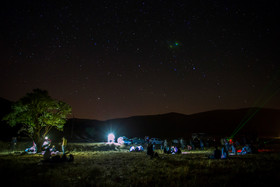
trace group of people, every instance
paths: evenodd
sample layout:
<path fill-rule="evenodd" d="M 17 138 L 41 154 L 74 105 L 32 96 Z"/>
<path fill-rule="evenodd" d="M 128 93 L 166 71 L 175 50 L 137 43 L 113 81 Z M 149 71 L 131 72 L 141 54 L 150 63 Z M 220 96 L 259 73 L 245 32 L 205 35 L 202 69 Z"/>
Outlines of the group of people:
<path fill-rule="evenodd" d="M 205 150 L 203 149 L 207 146 L 209 147 L 209 142 L 206 143 L 206 146 L 205 145 L 205 143 L 203 139 L 202 138 L 194 137 L 196 138 L 191 138 L 189 142 L 190 143 L 186 143 L 184 139 L 182 138 L 178 140 L 174 141 L 173 139 L 172 144 L 172 145 L 168 144 L 168 141 L 166 140 L 165 139 L 162 146 L 165 147 L 169 146 L 170 148 L 173 145 L 179 148 L 185 149 L 186 147 L 189 151 L 192 150 L 196 150 L 194 149 L 199 148 L 201 150 Z"/>
<path fill-rule="evenodd" d="M 229 157 L 231 155 L 244 155 L 249 153 L 253 153 L 254 151 L 254 147 L 249 145 L 250 144 L 246 144 L 239 150 L 236 148 L 241 146 L 238 141 L 234 142 L 233 141 L 232 139 L 228 139 L 224 138 L 222 139 L 221 140 L 221 146 L 222 146 L 221 150 L 217 148 L 219 147 L 217 146 L 215 146 L 215 149 L 213 155 L 210 155 L 209 158 L 214 159 L 225 159 Z"/>
<path fill-rule="evenodd" d="M 139 145 L 141 146 L 138 146 L 134 147 L 136 146 L 131 146 L 130 148 L 130 152 L 143 152 L 144 150 L 143 146 Z"/>
<path fill-rule="evenodd" d="M 164 153 L 169 154 L 181 154 L 181 149 L 178 147 L 174 146 L 168 147 L 170 146 L 166 146 L 165 148 L 164 146 Z"/>
<path fill-rule="evenodd" d="M 68 157 L 66 154 L 62 154 L 62 156 L 59 155 L 61 154 L 57 154 L 53 155 L 52 156 L 51 151 L 50 149 L 46 149 L 45 153 L 43 155 L 43 162 L 66 162 L 64 161 L 72 162 L 74 159 L 74 157 L 71 153 Z"/>
<path fill-rule="evenodd" d="M 241 149 L 240 146 L 241 146 L 238 141 L 233 142 L 233 139 L 223 138 L 221 140 L 221 148 L 219 149 L 216 143 L 215 149 L 213 154 L 209 156 L 209 158 L 214 159 L 225 159 L 229 157 L 231 155 L 242 155 L 250 153 L 254 153 L 254 149 L 252 145 L 251 147 L 250 144 L 245 144 Z M 172 145 L 168 144 L 167 140 L 165 140 L 161 146 L 161 151 L 162 149 L 164 153 L 169 154 L 178 154 L 182 153 L 180 147 L 185 147 L 183 141 L 181 141 L 181 139 L 179 144 Z M 147 155 L 149 155 L 153 157 L 155 153 L 154 151 L 155 147 L 156 146 L 152 144 L 148 144 L 147 151 Z M 200 148 L 202 151 L 204 148 L 204 143 L 202 139 L 197 138 L 195 141 L 197 145 L 199 142 Z M 186 148 L 190 149 L 189 146 L 190 146 L 192 151 L 195 147 L 191 139 L 190 143 L 191 145 L 187 145 Z"/>
<path fill-rule="evenodd" d="M 60 152 L 56 151 L 54 145 L 51 149 L 50 146 L 50 142 L 49 144 L 47 143 L 51 141 L 49 141 L 43 144 L 43 146 L 47 144 L 49 146 L 46 147 L 44 152 L 42 152 L 44 160 L 42 161 L 47 162 L 66 162 L 64 161 L 72 162 L 74 159 L 74 157 L 71 153 L 68 157 L 65 152 L 66 150 L 67 140 L 64 136 L 62 139 L 62 145 L 61 143 L 62 151 L 62 156 L 59 155 L 61 154 L 56 154 Z"/>
<path fill-rule="evenodd" d="M 147 155 L 151 157 L 152 158 L 158 158 L 159 156 L 157 152 L 154 152 L 154 145 L 150 143 L 148 143 L 147 150 Z"/>
<path fill-rule="evenodd" d="M 56 149 L 55 145 L 51 145 L 51 140 L 47 137 L 46 136 L 42 145 L 42 152 L 41 152 L 43 156 L 44 162 L 56 162 L 69 161 L 73 161 L 74 157 L 70 153 L 69 157 L 66 156 L 66 152 L 67 140 L 64 136 L 62 139 L 61 148 L 62 152 L 62 157 L 61 155 L 60 157 L 61 153 Z M 35 142 L 33 140 L 33 145 L 25 150 L 25 152 L 29 154 L 33 154 L 37 153 L 37 146 Z"/>

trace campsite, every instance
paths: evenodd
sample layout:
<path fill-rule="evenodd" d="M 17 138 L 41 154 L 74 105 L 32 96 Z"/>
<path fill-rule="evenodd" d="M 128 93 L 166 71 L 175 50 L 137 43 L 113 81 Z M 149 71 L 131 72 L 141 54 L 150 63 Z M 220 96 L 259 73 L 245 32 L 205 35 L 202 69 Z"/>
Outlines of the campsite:
<path fill-rule="evenodd" d="M 279 1 L 244 1 L 152 0 L 54 1 L 15 0 L 1 3 L 1 20 L 0 105 L 0 179 L 3 186 L 68 186 L 121 186 L 167 186 L 215 186 L 279 186 L 280 172 L 280 79 L 279 47 L 276 42 L 279 38 L 280 28 L 276 18 L 280 16 Z"/>
<path fill-rule="evenodd" d="M 280 174 L 279 170 L 280 164 L 280 140 L 278 136 L 279 128 L 277 120 L 279 115 L 279 110 L 263 109 L 241 129 L 243 116 L 255 114 L 256 108 L 238 110 L 214 111 L 191 115 L 185 115 L 173 113 L 151 116 L 140 116 L 104 121 L 80 119 L 69 119 L 65 125 L 63 131 L 53 129 L 49 131 L 42 146 L 43 151 L 37 151 L 35 142 L 23 134 L 18 134 L 19 126 L 10 127 L 1 120 L 0 164 L 1 172 L 1 181 L 10 185 L 33 186 L 40 184 L 40 186 L 251 186 L 256 185 L 271 186 L 278 181 Z M 211 158 L 216 147 L 221 150 L 228 145 L 227 157 Z M 62 137 L 66 137 L 68 144 L 64 155 L 62 146 Z M 45 156 L 46 150 L 52 151 L 46 160 Z M 247 145 L 251 146 L 251 151 L 244 149 Z M 232 145 L 237 146 L 234 155 Z M 152 150 L 154 157 L 149 153 L 152 144 Z M 137 146 L 143 147 L 136 151 Z M 180 149 L 180 153 L 173 151 Z M 72 160 L 66 160 L 71 156 Z M 65 154 L 66 159 L 62 159 Z"/>
<path fill-rule="evenodd" d="M 0 156 L 1 180 L 11 185 L 32 186 L 39 184 L 42 186 L 252 186 L 256 185 L 271 186 L 278 181 L 280 174 L 280 157 L 278 144 L 271 144 L 260 152 L 253 154 L 231 156 L 227 159 L 209 159 L 208 155 L 212 154 L 214 148 L 208 148 L 204 150 L 182 150 L 182 154 L 165 154 L 159 149 L 154 150 L 160 154 L 158 158 L 150 158 L 145 152 L 129 152 L 129 146 L 101 143 L 69 143 L 69 147 L 72 147 L 70 153 L 74 155 L 74 162 L 52 163 L 47 163 L 43 162 L 43 155 L 39 154 L 23 154 L 17 150 L 13 153 L 3 152 Z M 1 148 L 5 147 L 2 141 Z M 26 146 L 26 144 L 22 144 L 21 146 Z"/>

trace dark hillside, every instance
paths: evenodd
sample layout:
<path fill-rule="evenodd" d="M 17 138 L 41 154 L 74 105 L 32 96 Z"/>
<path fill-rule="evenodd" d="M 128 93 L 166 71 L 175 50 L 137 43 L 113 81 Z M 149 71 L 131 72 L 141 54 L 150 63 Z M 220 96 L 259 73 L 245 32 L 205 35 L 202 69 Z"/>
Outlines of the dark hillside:
<path fill-rule="evenodd" d="M 110 132 L 114 132 L 118 136 L 124 135 L 128 137 L 143 137 L 147 135 L 153 137 L 170 138 L 187 137 L 191 135 L 191 133 L 205 133 L 214 135 L 229 136 L 233 133 L 235 129 L 238 129 L 239 124 L 244 125 L 236 135 L 245 134 L 264 136 L 280 136 L 280 110 L 268 109 L 262 109 L 254 115 L 254 113 L 259 110 L 252 108 L 250 109 L 228 110 L 219 110 L 200 113 L 191 115 L 187 115 L 175 113 L 171 113 L 158 115 L 144 116 L 137 116 L 126 118 L 107 120 L 109 121 L 102 121 L 79 119 L 75 119 L 69 120 L 65 127 L 65 132 L 69 137 L 69 132 L 72 132 L 72 136 L 80 137 L 80 139 L 93 139 L 103 141 L 106 139 L 106 135 Z M 75 130 L 70 131 L 73 125 Z"/>
<path fill-rule="evenodd" d="M 188 137 L 193 133 L 204 133 L 212 135 L 229 136 L 237 129 L 239 125 L 244 126 L 238 131 L 237 135 L 244 134 L 263 136 L 280 136 L 280 110 L 272 109 L 244 108 L 246 109 L 228 110 L 218 110 L 199 113 L 191 115 L 187 115 L 176 113 L 171 113 L 156 115 L 140 116 L 136 116 L 125 118 L 115 119 L 104 121 L 70 118 L 65 125 L 63 133 L 53 131 L 50 135 L 54 139 L 60 140 L 59 136 L 65 135 L 69 140 L 76 141 L 105 141 L 108 133 L 113 132 L 118 136 L 137 137 L 142 137 L 146 136 L 164 138 L 171 138 Z M 0 135 L 2 140 L 10 140 L 12 136 L 17 136 L 18 127 L 11 128 L 5 121 L 0 121 Z M 0 98 L 0 118 L 9 113 L 11 109 L 12 102 L 2 98 Z"/>

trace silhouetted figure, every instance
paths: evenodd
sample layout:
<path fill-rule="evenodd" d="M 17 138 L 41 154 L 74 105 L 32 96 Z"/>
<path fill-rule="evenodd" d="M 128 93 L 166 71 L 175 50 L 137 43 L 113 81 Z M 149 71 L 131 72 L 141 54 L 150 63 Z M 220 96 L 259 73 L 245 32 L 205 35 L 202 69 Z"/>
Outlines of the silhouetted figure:
<path fill-rule="evenodd" d="M 204 150 L 204 144 L 202 139 L 200 139 L 200 146 L 201 150 Z"/>
<path fill-rule="evenodd" d="M 182 149 L 178 148 L 177 154 L 181 154 L 181 150 Z"/>
<path fill-rule="evenodd" d="M 215 146 L 214 155 L 214 159 L 220 159 L 221 157 L 221 150 L 219 150 L 217 146 Z"/>
<path fill-rule="evenodd" d="M 192 150 L 195 150 L 195 146 L 192 140 L 190 140 L 190 145 Z"/>
<path fill-rule="evenodd" d="M 168 143 L 166 139 L 164 141 L 164 147 L 167 147 L 168 145 Z"/>
<path fill-rule="evenodd" d="M 228 152 L 225 147 L 225 145 L 222 149 L 221 157 L 220 158 L 224 159 L 228 158 Z"/>
<path fill-rule="evenodd" d="M 43 162 L 57 163 L 64 162 L 70 162 L 74 161 L 74 157 L 71 153 L 69 156 L 68 158 L 66 154 L 61 155 L 63 156 L 61 158 L 60 155 L 58 155 L 52 156 L 47 153 L 51 151 L 47 151 L 46 149 L 45 155 L 44 153 L 44 158 Z"/>
<path fill-rule="evenodd" d="M 180 140 L 180 145 L 183 150 L 185 147 L 185 143 L 182 137 Z"/>
<path fill-rule="evenodd" d="M 69 156 L 68 162 L 70 162 L 74 161 L 74 157 L 71 153 Z"/>
<path fill-rule="evenodd" d="M 208 158 L 213 159 L 221 159 L 221 154 L 222 156 L 221 151 L 221 149 L 220 151 L 216 145 L 215 147 L 214 154 L 209 156 Z"/>
<path fill-rule="evenodd" d="M 158 158 L 159 158 L 159 156 L 157 152 L 155 152 L 153 156 L 153 157 Z"/>
<path fill-rule="evenodd" d="M 160 157 L 159 156 L 157 152 L 154 152 L 153 145 L 154 144 L 149 143 L 147 149 L 147 155 L 149 155 L 151 159 L 155 157 L 156 158 Z"/>
<path fill-rule="evenodd" d="M 51 162 L 61 162 L 62 161 L 60 156 L 58 155 L 53 156 L 51 158 Z"/>
<path fill-rule="evenodd" d="M 236 155 L 237 153 L 237 152 L 235 147 L 233 143 L 231 146 L 232 154 L 232 155 Z"/>
<path fill-rule="evenodd" d="M 195 150 L 195 147 L 200 147 L 200 143 L 198 137 L 195 137 L 193 141 L 194 147 Z"/>
<path fill-rule="evenodd" d="M 12 137 L 12 139 L 10 143 L 11 151 L 12 152 L 14 152 L 17 142 L 17 138 L 16 137 Z"/>
<path fill-rule="evenodd" d="M 154 154 L 153 145 L 150 143 L 149 142 L 147 149 L 147 155 L 148 155 L 152 157 Z"/>
<path fill-rule="evenodd" d="M 224 145 L 225 151 L 227 151 L 228 153 L 230 146 L 230 144 L 228 139 L 225 139 L 225 147 Z"/>
<path fill-rule="evenodd" d="M 44 161 L 49 161 L 51 157 L 51 152 L 49 148 L 47 148 L 45 152 L 43 157 L 44 159 Z"/>
<path fill-rule="evenodd" d="M 165 148 L 164 146 L 164 153 L 169 154 L 171 153 L 170 149 L 167 145 Z"/>

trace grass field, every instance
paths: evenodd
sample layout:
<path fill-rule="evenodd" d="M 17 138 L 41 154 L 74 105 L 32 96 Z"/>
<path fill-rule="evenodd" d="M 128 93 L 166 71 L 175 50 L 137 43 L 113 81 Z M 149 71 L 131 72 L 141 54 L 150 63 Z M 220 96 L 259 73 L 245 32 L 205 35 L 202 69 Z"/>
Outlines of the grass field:
<path fill-rule="evenodd" d="M 117 149 L 113 147 L 106 147 L 116 151 L 85 151 L 81 149 L 77 151 L 79 145 L 72 145 L 76 151 L 70 151 L 74 156 L 74 162 L 52 163 L 46 163 L 42 162 L 42 155 L 30 155 L 8 154 L 0 156 L 1 182 L 4 184 L 26 186 L 122 186 L 257 186 L 271 186 L 276 183 L 279 183 L 280 171 L 280 153 L 262 153 L 232 157 L 226 160 L 211 160 L 206 157 L 211 154 L 212 150 L 190 152 L 186 154 L 176 155 L 170 155 L 162 154 L 159 150 L 159 158 L 151 158 L 147 156 L 145 152 L 140 153 L 136 152 L 131 153 L 127 152 L 125 148 L 121 149 Z"/>

